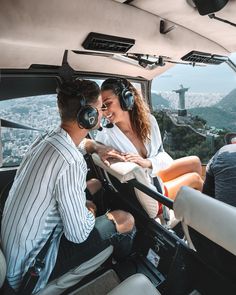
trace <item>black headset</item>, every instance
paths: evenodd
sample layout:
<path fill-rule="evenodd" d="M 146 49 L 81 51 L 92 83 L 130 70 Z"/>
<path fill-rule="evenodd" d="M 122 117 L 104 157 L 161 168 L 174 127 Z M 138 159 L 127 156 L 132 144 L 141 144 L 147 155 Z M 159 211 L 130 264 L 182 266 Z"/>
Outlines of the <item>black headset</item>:
<path fill-rule="evenodd" d="M 98 121 L 99 114 L 98 109 L 90 105 L 86 104 L 86 99 L 79 89 L 79 86 L 74 83 L 73 82 L 64 82 L 60 84 L 57 88 L 57 93 L 62 93 L 66 95 L 71 96 L 79 97 L 80 99 L 80 109 L 78 110 L 77 117 L 76 115 L 78 125 L 86 129 L 91 129 L 97 125 Z"/>
<path fill-rule="evenodd" d="M 118 94 L 120 102 L 120 103 L 122 110 L 127 111 L 132 110 L 134 105 L 134 98 L 133 94 L 129 89 L 128 83 L 126 79 L 119 79 L 118 82 Z"/>

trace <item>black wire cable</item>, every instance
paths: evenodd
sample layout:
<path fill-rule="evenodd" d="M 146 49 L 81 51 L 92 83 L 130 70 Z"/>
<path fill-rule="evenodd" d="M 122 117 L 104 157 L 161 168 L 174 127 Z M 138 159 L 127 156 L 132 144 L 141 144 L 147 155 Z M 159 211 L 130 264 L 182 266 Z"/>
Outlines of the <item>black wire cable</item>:
<path fill-rule="evenodd" d="M 214 13 L 212 14 L 207 15 L 209 16 L 209 18 L 218 20 L 225 23 L 229 24 L 235 27 L 236 27 L 236 24 L 227 20 L 220 18 L 216 16 L 215 15 Z"/>

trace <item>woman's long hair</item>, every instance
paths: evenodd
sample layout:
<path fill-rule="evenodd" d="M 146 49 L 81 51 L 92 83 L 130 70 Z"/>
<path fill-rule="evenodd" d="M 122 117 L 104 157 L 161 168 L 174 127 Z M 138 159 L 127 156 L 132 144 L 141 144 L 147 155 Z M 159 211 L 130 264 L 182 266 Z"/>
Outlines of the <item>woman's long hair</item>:
<path fill-rule="evenodd" d="M 112 90 L 115 94 L 119 96 L 124 86 L 130 91 L 131 91 L 134 96 L 134 104 L 133 109 L 129 111 L 131 121 L 132 129 L 136 132 L 137 136 L 141 139 L 143 143 L 147 142 L 150 138 L 151 127 L 150 120 L 150 112 L 149 108 L 142 98 L 137 90 L 129 81 L 125 79 L 114 78 L 110 78 L 106 80 L 102 83 L 101 90 L 103 91 L 108 90 Z"/>

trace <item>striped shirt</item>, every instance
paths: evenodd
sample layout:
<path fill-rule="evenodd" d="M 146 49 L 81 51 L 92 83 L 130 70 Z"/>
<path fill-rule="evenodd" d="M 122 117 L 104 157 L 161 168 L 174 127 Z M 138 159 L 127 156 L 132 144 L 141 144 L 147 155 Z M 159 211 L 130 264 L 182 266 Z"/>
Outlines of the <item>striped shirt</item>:
<path fill-rule="evenodd" d="M 63 232 L 67 239 L 75 243 L 81 243 L 87 238 L 94 226 L 95 220 L 94 216 L 85 206 L 86 198 L 85 194 L 86 182 L 87 166 L 82 154 L 78 149 L 67 132 L 61 128 L 57 129 L 35 141 L 27 153 L 18 170 L 16 176 L 5 205 L 3 214 L 1 235 L 3 250 L 5 254 L 7 262 L 7 277 L 10 284 L 16 291 L 19 288 L 23 275 L 33 263 L 34 259 L 49 237 L 53 229 L 57 226 L 52 239 L 52 242 L 45 258 L 45 267 L 42 271 L 34 293 L 44 288 L 55 265 L 60 239 Z"/>

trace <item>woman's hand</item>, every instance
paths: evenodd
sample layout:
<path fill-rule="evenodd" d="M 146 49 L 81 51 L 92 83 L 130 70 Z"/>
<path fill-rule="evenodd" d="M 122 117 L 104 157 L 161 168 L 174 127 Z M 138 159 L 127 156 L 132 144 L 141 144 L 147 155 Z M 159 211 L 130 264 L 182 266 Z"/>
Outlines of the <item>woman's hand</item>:
<path fill-rule="evenodd" d="M 108 166 L 110 166 L 111 163 L 115 161 L 125 161 L 125 157 L 122 154 L 122 153 L 116 150 L 112 147 L 103 145 L 104 144 L 98 144 L 97 142 L 96 151 L 96 152 L 99 156 L 102 161 Z"/>
<path fill-rule="evenodd" d="M 151 161 L 142 157 L 138 154 L 126 153 L 122 153 L 122 154 L 124 157 L 126 162 L 131 162 L 135 163 L 144 168 L 152 168 L 152 164 Z"/>

